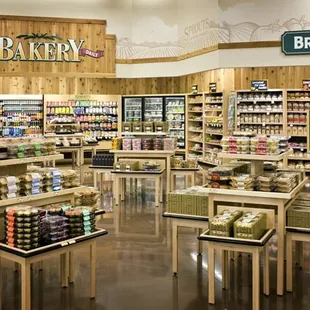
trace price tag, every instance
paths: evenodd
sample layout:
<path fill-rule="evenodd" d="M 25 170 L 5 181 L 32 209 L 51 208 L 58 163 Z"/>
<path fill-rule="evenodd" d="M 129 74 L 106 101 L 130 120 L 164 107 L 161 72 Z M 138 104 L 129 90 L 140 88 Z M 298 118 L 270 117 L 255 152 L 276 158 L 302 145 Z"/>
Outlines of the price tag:
<path fill-rule="evenodd" d="M 293 127 L 293 124 L 290 124 L 290 127 Z"/>
<path fill-rule="evenodd" d="M 267 125 L 264 123 L 261 125 L 264 127 Z"/>
<path fill-rule="evenodd" d="M 60 193 L 56 191 L 55 194 L 55 196 L 58 196 L 59 194 Z"/>
<path fill-rule="evenodd" d="M 257 103 L 255 99 L 253 102 L 255 105 Z"/>
<path fill-rule="evenodd" d="M 273 105 L 275 103 L 273 99 L 271 102 Z"/>
<path fill-rule="evenodd" d="M 71 240 L 67 242 L 70 244 L 75 244 L 77 242 L 75 240 Z"/>
<path fill-rule="evenodd" d="M 270 113 L 268 112 L 265 114 L 270 115 Z"/>
<path fill-rule="evenodd" d="M 65 242 L 61 243 L 61 246 L 64 247 L 68 245 L 68 242 Z"/>
<path fill-rule="evenodd" d="M 19 198 L 18 201 L 19 202 L 24 202 L 25 200 L 24 196 L 23 198 Z"/>

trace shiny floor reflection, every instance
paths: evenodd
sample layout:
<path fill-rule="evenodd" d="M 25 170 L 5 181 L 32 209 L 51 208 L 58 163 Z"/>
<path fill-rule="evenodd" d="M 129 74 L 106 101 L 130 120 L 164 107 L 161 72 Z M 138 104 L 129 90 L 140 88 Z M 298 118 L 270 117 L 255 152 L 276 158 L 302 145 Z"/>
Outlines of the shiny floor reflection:
<path fill-rule="evenodd" d="M 190 310 L 225 310 L 251 310 L 251 258 L 245 255 L 231 262 L 230 291 L 221 290 L 221 270 L 219 262 L 216 267 L 217 276 L 216 287 L 216 305 L 208 305 L 207 282 L 207 263 L 205 255 L 201 256 L 196 256 L 196 233 L 190 229 L 181 229 L 179 236 L 180 243 L 179 264 L 179 273 L 177 277 L 173 277 L 171 270 L 171 242 L 170 221 L 160 216 L 166 207 L 155 208 L 153 203 L 154 199 L 153 183 L 146 181 L 143 194 L 127 193 L 126 202 L 118 207 L 112 206 L 111 182 L 106 182 L 102 205 L 107 213 L 99 222 L 99 226 L 109 230 L 109 235 L 98 240 L 97 269 L 97 298 L 93 300 L 88 299 L 89 285 L 89 276 L 88 251 L 81 251 L 77 253 L 76 283 L 67 289 L 60 288 L 59 265 L 58 259 L 51 259 L 44 264 L 44 269 L 41 273 L 35 267 L 32 273 L 32 309 L 59 310 Z M 304 247 L 306 256 L 304 270 L 296 270 L 294 277 L 294 293 L 286 294 L 282 297 L 276 297 L 275 261 L 276 249 L 273 243 L 270 249 L 271 261 L 271 297 L 266 297 L 261 294 L 261 310 L 288 310 L 295 309 L 304 310 L 309 309 L 310 301 L 309 247 Z M 20 275 L 12 270 L 13 265 L 5 260 L 3 277 L 4 283 L 2 303 L 4 310 L 14 310 L 20 309 Z"/>

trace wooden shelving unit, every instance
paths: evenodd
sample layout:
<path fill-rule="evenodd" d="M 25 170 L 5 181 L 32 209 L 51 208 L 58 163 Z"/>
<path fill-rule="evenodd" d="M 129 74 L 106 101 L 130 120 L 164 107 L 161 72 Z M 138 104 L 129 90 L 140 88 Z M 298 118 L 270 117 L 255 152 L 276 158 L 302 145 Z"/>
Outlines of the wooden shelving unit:
<path fill-rule="evenodd" d="M 270 136 L 275 135 L 287 135 L 287 121 L 286 96 L 286 92 L 280 89 L 271 89 L 266 91 L 259 91 L 241 90 L 236 92 L 237 98 L 236 102 L 235 117 L 236 120 L 235 125 L 235 131 L 250 131 L 255 132 L 258 134 Z"/>
<path fill-rule="evenodd" d="M 186 97 L 186 127 L 187 135 L 186 133 L 187 144 L 186 142 L 187 147 L 187 151 L 186 153 L 187 157 L 195 157 L 201 159 L 203 158 L 204 142 L 203 126 L 204 108 L 204 96 L 203 92 L 198 94 L 188 94 Z"/>

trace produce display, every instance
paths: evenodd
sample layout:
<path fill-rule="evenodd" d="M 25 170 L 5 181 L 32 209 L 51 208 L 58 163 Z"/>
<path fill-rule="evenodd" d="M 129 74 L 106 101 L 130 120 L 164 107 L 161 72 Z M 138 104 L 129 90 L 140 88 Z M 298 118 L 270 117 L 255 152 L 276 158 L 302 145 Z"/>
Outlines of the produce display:
<path fill-rule="evenodd" d="M 241 154 L 264 155 L 277 155 L 286 152 L 288 149 L 288 137 L 281 137 L 275 136 L 277 137 L 272 136 L 268 138 L 264 136 L 252 137 L 239 135 L 236 132 L 234 136 L 225 137 L 221 140 L 223 152 L 227 153 L 236 154 Z"/>
<path fill-rule="evenodd" d="M 208 194 L 198 191 L 203 187 L 195 186 L 196 187 L 191 187 L 187 189 L 182 190 L 178 190 L 168 193 L 168 197 L 167 212 L 169 213 L 182 214 L 191 215 L 204 216 L 208 216 Z"/>
<path fill-rule="evenodd" d="M 155 161 L 147 161 L 142 164 L 142 170 L 145 171 L 160 171 L 161 167 L 159 163 Z"/>
<path fill-rule="evenodd" d="M 29 206 L 19 205 L 12 207 L 6 208 L 4 216 L 5 218 L 5 241 L 7 245 L 25 250 L 30 250 L 38 247 L 91 233 L 96 231 L 95 208 L 83 206 L 75 207 L 68 204 L 60 204 L 47 205 L 43 208 L 36 208 Z"/>
<path fill-rule="evenodd" d="M 114 163 L 114 170 L 117 171 L 138 171 L 139 169 L 139 162 L 137 161 L 124 161 L 126 160 Z"/>

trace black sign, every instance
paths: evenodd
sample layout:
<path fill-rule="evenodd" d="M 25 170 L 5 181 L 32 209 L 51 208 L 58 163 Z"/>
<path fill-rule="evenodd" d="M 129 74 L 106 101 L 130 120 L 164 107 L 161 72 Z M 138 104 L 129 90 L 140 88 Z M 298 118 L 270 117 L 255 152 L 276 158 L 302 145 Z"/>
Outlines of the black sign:
<path fill-rule="evenodd" d="M 197 94 L 198 92 L 198 85 L 196 84 L 194 85 L 192 85 L 192 92 L 193 94 Z"/>
<path fill-rule="evenodd" d="M 216 85 L 217 87 L 216 83 L 209 83 L 209 92 L 213 93 L 217 91 Z"/>
<path fill-rule="evenodd" d="M 310 90 L 310 80 L 303 80 L 302 86 L 303 90 Z"/>
<path fill-rule="evenodd" d="M 254 91 L 264 91 L 268 90 L 268 80 L 252 80 L 251 83 L 251 90 Z"/>

